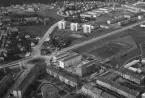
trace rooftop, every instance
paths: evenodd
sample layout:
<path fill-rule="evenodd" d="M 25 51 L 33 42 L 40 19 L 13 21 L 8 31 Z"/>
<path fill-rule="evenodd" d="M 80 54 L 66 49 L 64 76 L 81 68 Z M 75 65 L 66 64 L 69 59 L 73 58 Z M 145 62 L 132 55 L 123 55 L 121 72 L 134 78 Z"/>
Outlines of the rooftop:
<path fill-rule="evenodd" d="M 121 73 L 128 75 L 131 77 L 141 80 L 145 78 L 145 74 L 143 73 L 136 73 L 129 70 L 125 68 L 123 68 L 119 70 Z"/>
<path fill-rule="evenodd" d="M 32 68 L 32 69 L 27 76 L 26 78 L 25 76 L 25 78 L 20 84 L 18 87 L 18 89 L 22 90 L 23 92 L 24 87 L 28 84 L 28 80 L 31 80 L 34 74 L 37 74 L 39 69 L 37 69 L 39 68 L 35 66 L 35 67 Z"/>

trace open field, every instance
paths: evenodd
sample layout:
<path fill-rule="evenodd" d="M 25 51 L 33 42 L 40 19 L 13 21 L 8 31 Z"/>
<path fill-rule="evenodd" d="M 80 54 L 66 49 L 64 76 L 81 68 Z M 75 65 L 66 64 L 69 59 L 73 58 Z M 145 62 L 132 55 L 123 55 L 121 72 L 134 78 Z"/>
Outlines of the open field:
<path fill-rule="evenodd" d="M 25 34 L 29 34 L 33 36 L 34 37 L 40 36 L 41 37 L 44 35 L 51 25 L 46 25 L 48 26 L 39 25 L 41 26 L 37 25 L 39 26 L 20 26 L 19 28 L 20 32 L 24 33 Z"/>
<path fill-rule="evenodd" d="M 58 21 L 64 18 L 56 14 L 58 13 L 54 10 L 52 9 L 47 9 L 47 10 L 37 12 L 38 15 L 45 17 L 49 17 L 53 18 Z"/>

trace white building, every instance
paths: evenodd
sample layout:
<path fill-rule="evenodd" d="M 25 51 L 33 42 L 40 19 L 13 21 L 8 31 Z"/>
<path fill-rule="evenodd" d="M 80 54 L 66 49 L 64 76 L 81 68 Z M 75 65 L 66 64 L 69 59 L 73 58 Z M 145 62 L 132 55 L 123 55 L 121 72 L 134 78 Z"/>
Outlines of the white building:
<path fill-rule="evenodd" d="M 145 26 L 145 24 L 139 24 L 141 25 L 139 26 L 144 28 Z"/>
<path fill-rule="evenodd" d="M 71 23 L 70 26 L 71 31 L 77 31 L 78 29 L 78 23 Z"/>
<path fill-rule="evenodd" d="M 61 29 L 65 29 L 66 27 L 66 21 L 59 21 L 58 24 L 58 28 Z"/>
<path fill-rule="evenodd" d="M 83 27 L 83 32 L 86 33 L 91 33 L 91 25 L 84 24 L 82 27 Z"/>
<path fill-rule="evenodd" d="M 145 94 L 144 92 L 141 96 L 141 98 L 145 98 Z"/>
<path fill-rule="evenodd" d="M 81 61 L 82 57 L 83 56 L 77 53 L 72 53 L 58 60 L 59 64 L 60 67 L 63 68 L 70 67 L 68 66 L 74 65 Z"/>

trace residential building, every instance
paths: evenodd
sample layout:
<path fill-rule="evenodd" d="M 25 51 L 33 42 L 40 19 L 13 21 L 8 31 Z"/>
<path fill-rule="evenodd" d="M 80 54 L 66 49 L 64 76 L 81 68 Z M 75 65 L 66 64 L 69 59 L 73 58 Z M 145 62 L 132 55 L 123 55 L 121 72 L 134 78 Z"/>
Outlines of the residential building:
<path fill-rule="evenodd" d="M 37 76 L 39 73 L 39 68 L 35 66 L 30 70 L 30 71 L 26 77 L 25 78 L 25 74 L 23 78 L 25 79 L 18 85 L 17 86 L 13 91 L 13 92 L 15 96 L 15 97 L 22 98 L 25 93 L 27 90 L 27 89 L 29 86 Z M 27 71 L 26 69 L 25 73 Z M 22 74 L 23 74 L 23 73 L 22 72 Z"/>
<path fill-rule="evenodd" d="M 107 88 L 107 89 L 112 91 L 118 94 L 127 98 L 141 98 L 139 97 L 140 95 L 139 91 L 133 90 L 129 88 L 128 88 L 125 86 L 123 86 L 109 79 L 105 79 L 104 77 L 99 77 L 98 79 L 97 77 L 96 83 L 101 86 Z"/>
<path fill-rule="evenodd" d="M 65 29 L 66 27 L 66 21 L 59 21 L 58 24 L 58 28 L 61 29 Z"/>
<path fill-rule="evenodd" d="M 77 77 L 73 76 L 67 72 L 63 70 L 52 66 L 48 66 L 46 70 L 47 70 L 47 73 L 54 77 L 58 78 L 59 80 L 73 87 L 77 87 L 79 85 L 80 81 Z"/>
<path fill-rule="evenodd" d="M 70 26 L 70 30 L 73 31 L 78 31 L 78 23 L 71 23 Z"/>
<path fill-rule="evenodd" d="M 11 87 L 14 82 L 14 78 L 12 74 L 13 73 L 10 73 L 6 75 L 1 79 L 3 80 L 0 80 L 0 98 L 2 98 L 10 87 Z"/>
<path fill-rule="evenodd" d="M 83 27 L 83 32 L 86 33 L 91 33 L 91 25 L 84 24 L 82 27 Z"/>

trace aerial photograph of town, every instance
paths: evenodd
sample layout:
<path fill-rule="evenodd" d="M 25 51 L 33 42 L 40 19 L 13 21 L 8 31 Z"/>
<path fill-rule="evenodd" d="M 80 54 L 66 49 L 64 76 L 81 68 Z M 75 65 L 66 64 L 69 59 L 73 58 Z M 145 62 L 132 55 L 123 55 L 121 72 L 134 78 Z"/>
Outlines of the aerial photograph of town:
<path fill-rule="evenodd" d="M 0 98 L 145 98 L 145 0 L 0 0 Z"/>

